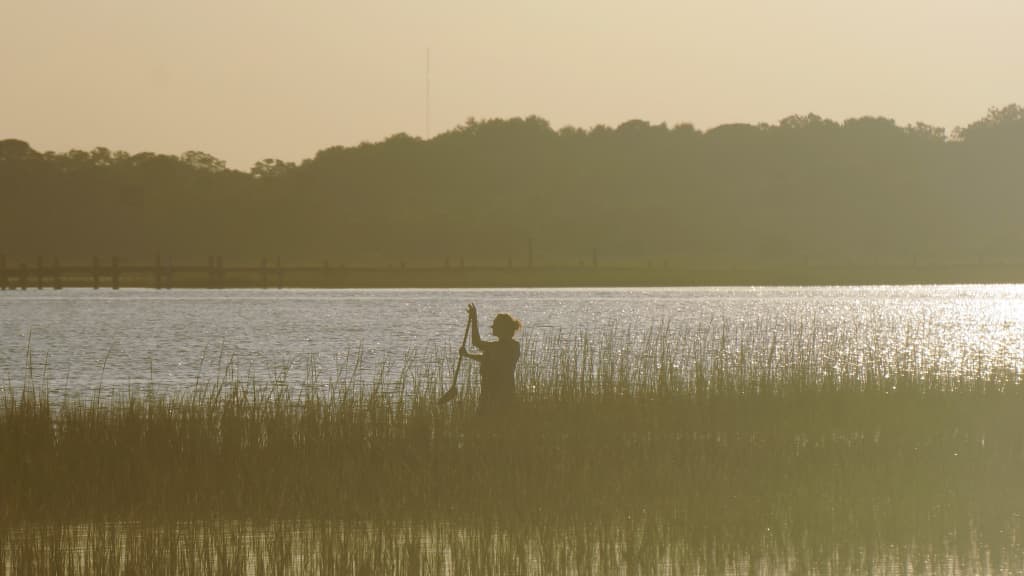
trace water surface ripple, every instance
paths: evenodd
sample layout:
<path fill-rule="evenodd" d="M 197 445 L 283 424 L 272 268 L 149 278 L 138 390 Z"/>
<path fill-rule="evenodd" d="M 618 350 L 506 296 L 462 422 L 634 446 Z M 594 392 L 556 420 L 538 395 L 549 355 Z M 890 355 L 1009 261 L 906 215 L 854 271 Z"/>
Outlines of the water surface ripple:
<path fill-rule="evenodd" d="M 153 386 L 168 392 L 219 379 L 229 371 L 233 377 L 300 385 L 312 371 L 329 378 L 351 368 L 356 353 L 368 375 L 386 358 L 428 362 L 451 357 L 464 329 L 466 302 L 477 302 L 486 327 L 495 312 L 510 312 L 524 322 L 523 334 L 538 359 L 544 350 L 584 335 L 626 351 L 647 337 L 697 352 L 711 350 L 718 354 L 756 356 L 763 362 L 805 357 L 821 366 L 854 374 L 866 370 L 907 370 L 955 376 L 995 371 L 1017 374 L 1024 360 L 1024 285 L 960 286 L 733 288 L 411 290 L 101 290 L 77 289 L 0 292 L 0 376 L 4 387 L 45 381 L 51 396 L 108 395 L 135 386 Z"/>

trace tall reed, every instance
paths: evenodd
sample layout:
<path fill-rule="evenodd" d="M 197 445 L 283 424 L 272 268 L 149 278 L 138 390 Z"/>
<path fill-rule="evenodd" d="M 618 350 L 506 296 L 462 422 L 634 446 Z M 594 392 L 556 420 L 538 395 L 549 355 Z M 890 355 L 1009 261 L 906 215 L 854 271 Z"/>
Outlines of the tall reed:
<path fill-rule="evenodd" d="M 52 556 L 72 567 L 86 566 L 77 541 L 124 550 L 114 562 L 124 569 L 129 548 L 162 565 L 199 557 L 194 549 L 221 546 L 209 555 L 231 572 L 269 550 L 278 563 L 287 558 L 331 558 L 334 539 L 360 543 L 342 548 L 348 568 L 367 563 L 375 572 L 400 562 L 407 573 L 507 572 L 509 567 L 603 574 L 625 566 L 644 573 L 684 564 L 709 573 L 771 565 L 787 571 L 850 571 L 880 562 L 938 569 L 945 562 L 1022 567 L 1021 524 L 1024 513 L 1024 390 L 1012 369 L 954 374 L 872 360 L 846 363 L 828 341 L 786 348 L 766 329 L 741 343 L 710 332 L 670 337 L 663 326 L 635 333 L 579 334 L 527 342 L 519 373 L 520 403 L 499 416 L 477 416 L 472 386 L 454 406 L 436 404 L 451 369 L 446 355 L 429 361 L 407 357 L 395 380 L 386 366 L 371 383 L 339 378 L 322 383 L 314 370 L 302 390 L 236 379 L 197 387 L 189 395 L 126 394 L 107 402 L 65 401 L 56 406 L 34 387 L 10 388 L 0 399 L 0 563 L 32 567 Z M 276 540 L 254 536 L 252 525 L 270 526 Z M 317 545 L 322 552 L 298 554 L 294 549 Z M 297 522 L 319 529 L 276 528 Z M 240 536 L 214 536 L 218 526 Z"/>

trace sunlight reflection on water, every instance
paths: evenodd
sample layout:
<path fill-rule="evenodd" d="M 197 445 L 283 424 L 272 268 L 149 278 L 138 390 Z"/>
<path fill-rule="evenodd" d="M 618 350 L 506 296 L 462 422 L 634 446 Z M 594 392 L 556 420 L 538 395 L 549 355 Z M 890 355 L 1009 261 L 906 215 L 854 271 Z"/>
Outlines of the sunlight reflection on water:
<path fill-rule="evenodd" d="M 763 364 L 811 359 L 829 369 L 853 374 L 867 370 L 908 371 L 955 376 L 997 370 L 1019 373 L 1024 355 L 1024 286 L 1016 285 L 884 287 L 426 290 L 112 290 L 0 291 L 0 372 L 4 387 L 24 383 L 31 368 L 33 381 L 46 380 L 51 394 L 108 394 L 134 384 L 172 390 L 223 378 L 301 384 L 312 370 L 328 379 L 353 370 L 353 356 L 362 354 L 362 367 L 370 373 L 386 357 L 399 365 L 408 354 L 428 363 L 452 357 L 464 327 L 466 302 L 477 302 L 485 327 L 495 313 L 507 311 L 524 321 L 524 337 L 535 353 L 586 332 L 595 343 L 612 339 L 620 353 L 638 348 L 644 339 L 661 340 L 683 350 L 682 359 L 710 351 Z"/>

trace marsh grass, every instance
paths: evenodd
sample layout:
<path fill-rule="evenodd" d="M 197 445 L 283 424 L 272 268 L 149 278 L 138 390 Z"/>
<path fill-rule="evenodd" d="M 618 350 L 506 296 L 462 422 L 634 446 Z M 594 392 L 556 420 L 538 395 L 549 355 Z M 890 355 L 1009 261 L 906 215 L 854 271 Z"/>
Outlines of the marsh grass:
<path fill-rule="evenodd" d="M 729 542 L 690 539 L 686 530 L 649 519 L 616 525 L 590 524 L 571 527 L 520 523 L 505 527 L 493 524 L 316 522 L 196 522 L 172 524 L 118 523 L 23 528 L 6 532 L 0 554 L 0 572 L 15 574 L 605 574 L 962 574 L 1020 573 L 1024 560 L 1019 552 L 993 549 L 968 539 L 938 547 L 927 543 L 891 545 L 836 542 L 827 548 L 811 548 L 766 537 L 760 549 Z"/>
<path fill-rule="evenodd" d="M 105 402 L 65 401 L 56 407 L 34 386 L 10 388 L 0 397 L 0 564 L 13 573 L 463 573 L 862 573 L 866 571 L 961 573 L 1024 569 L 1020 540 L 1024 510 L 1024 393 L 1016 370 L 947 372 L 885 358 L 848 362 L 832 343 L 801 334 L 802 347 L 781 348 L 769 330 L 757 330 L 739 345 L 717 333 L 695 333 L 672 337 L 659 327 L 630 334 L 577 335 L 527 343 L 519 375 L 522 401 L 502 416 L 477 417 L 472 389 L 453 405 L 436 404 L 451 367 L 445 360 L 406 359 L 395 380 L 386 366 L 370 384 L 336 377 L 324 383 L 314 370 L 301 390 L 228 377 L 175 397 L 132 392 Z"/>

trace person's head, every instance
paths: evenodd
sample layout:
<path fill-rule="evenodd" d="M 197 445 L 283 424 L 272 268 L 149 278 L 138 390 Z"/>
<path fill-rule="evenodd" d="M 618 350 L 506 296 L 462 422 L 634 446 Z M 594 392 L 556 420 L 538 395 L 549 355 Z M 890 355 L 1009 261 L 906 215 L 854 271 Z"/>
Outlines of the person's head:
<path fill-rule="evenodd" d="M 492 324 L 492 333 L 499 338 L 509 338 L 513 337 L 516 331 L 521 327 L 521 323 L 510 315 L 505 313 L 501 313 L 496 316 Z"/>

